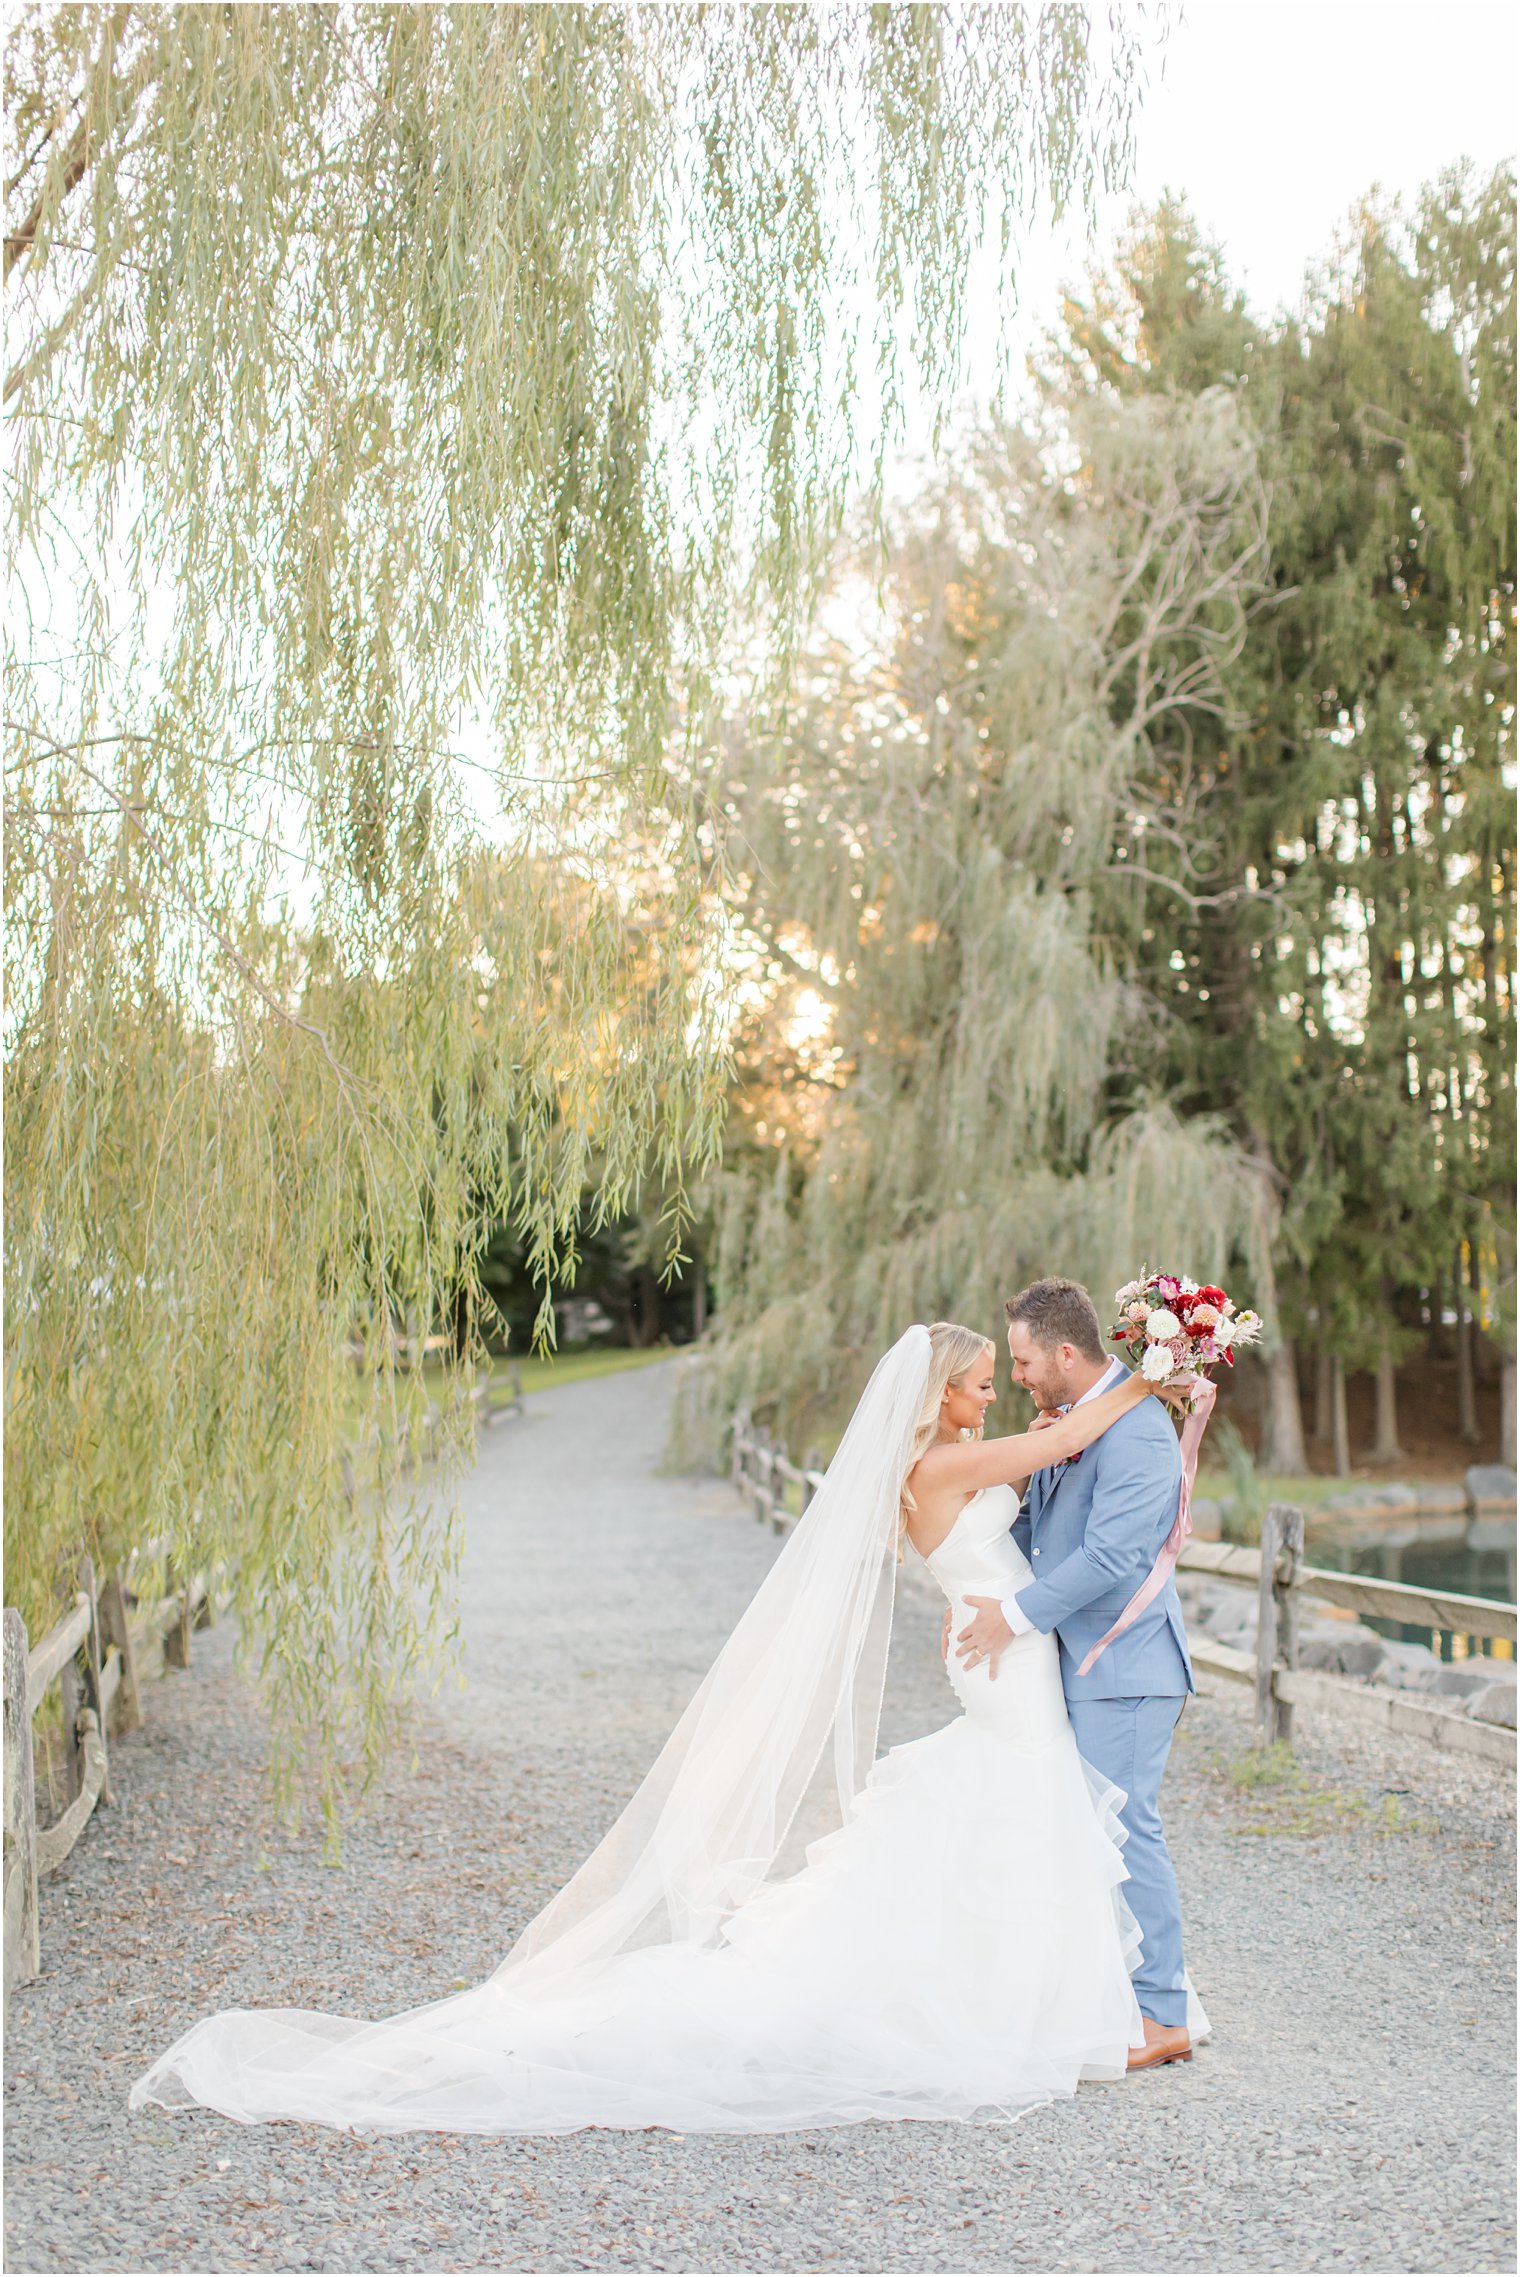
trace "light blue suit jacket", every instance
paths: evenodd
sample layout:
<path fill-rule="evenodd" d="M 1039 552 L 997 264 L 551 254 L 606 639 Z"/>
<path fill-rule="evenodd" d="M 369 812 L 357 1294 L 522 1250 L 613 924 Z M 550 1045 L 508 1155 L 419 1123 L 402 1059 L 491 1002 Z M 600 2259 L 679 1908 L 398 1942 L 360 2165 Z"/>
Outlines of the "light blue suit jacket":
<path fill-rule="evenodd" d="M 1106 1633 L 1147 1576 L 1176 1517 L 1181 1479 L 1180 1451 L 1173 1425 L 1160 1401 L 1148 1400 L 1128 1413 L 1070 1463 L 1036 1472 L 1011 1533 L 1030 1562 L 1036 1579 L 1015 1593 L 1019 1608 L 1040 1631 L 1057 1633 L 1065 1691 L 1071 1700 L 1145 1696 L 1179 1697 L 1195 1689 L 1181 1610 L 1172 1578 L 1129 1628 L 1111 1642 L 1085 1677 L 1076 1673 L 1087 1652 Z"/>

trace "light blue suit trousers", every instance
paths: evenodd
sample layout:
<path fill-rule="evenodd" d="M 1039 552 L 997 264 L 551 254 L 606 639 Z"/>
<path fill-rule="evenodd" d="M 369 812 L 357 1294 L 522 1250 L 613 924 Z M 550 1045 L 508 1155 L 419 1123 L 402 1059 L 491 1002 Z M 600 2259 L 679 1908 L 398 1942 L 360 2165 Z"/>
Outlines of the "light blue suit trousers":
<path fill-rule="evenodd" d="M 1134 1982 L 1141 2011 L 1163 2026 L 1186 2023 L 1180 1899 L 1159 1812 L 1159 1792 L 1175 1727 L 1193 1682 L 1180 1606 L 1171 1580 L 1134 1624 L 1103 1651 L 1086 1677 L 1080 1663 L 1113 1623 L 1147 1575 L 1176 1515 L 1181 1469 L 1176 1433 L 1160 1405 L 1150 1401 L 1125 1416 L 1071 1464 L 1036 1473 L 1012 1534 L 1032 1564 L 1035 1580 L 1016 1593 L 1019 1608 L 1039 1630 L 1056 1633 L 1070 1718 L 1081 1756 L 1126 1792 L 1124 1861 L 1129 1877 L 1123 1893 L 1139 1924 L 1143 1942 Z"/>
<path fill-rule="evenodd" d="M 1122 1852 L 1129 1878 L 1122 1892 L 1141 1929 L 1142 1951 L 1133 1979 L 1141 2012 L 1163 2026 L 1183 2026 L 1187 2012 L 1179 1893 L 1159 1811 L 1159 1792 L 1175 1727 L 1183 1708 L 1183 1697 L 1157 1695 L 1126 1698 L 1068 1698 L 1068 1710 L 1080 1755 L 1127 1793 L 1121 1817 L 1127 1836 Z"/>

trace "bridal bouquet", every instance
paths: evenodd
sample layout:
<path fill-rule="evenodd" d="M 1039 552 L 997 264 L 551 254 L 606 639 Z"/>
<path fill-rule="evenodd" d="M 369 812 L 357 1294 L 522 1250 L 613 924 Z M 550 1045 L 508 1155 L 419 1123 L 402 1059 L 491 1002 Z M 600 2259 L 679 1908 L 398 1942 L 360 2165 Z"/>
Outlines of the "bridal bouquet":
<path fill-rule="evenodd" d="M 1216 1399 L 1216 1387 L 1204 1371 L 1221 1361 L 1232 1367 L 1236 1350 L 1259 1340 L 1263 1323 L 1253 1311 L 1239 1311 L 1223 1289 L 1172 1274 L 1143 1271 L 1115 1293 L 1115 1306 L 1121 1316 L 1109 1336 L 1122 1345 L 1147 1382 L 1159 1387 L 1175 1384 L 1188 1386 L 1180 1444 L 1181 1470 L 1177 1516 L 1148 1576 L 1105 1635 L 1088 1651 L 1077 1672 L 1085 1676 L 1112 1640 L 1128 1628 L 1165 1587 L 1191 1529 L 1190 1507 L 1200 1449 Z"/>
<path fill-rule="evenodd" d="M 1235 1351 L 1258 1340 L 1263 1324 L 1253 1311 L 1240 1312 L 1223 1289 L 1176 1275 L 1143 1273 L 1116 1291 L 1115 1302 L 1121 1317 L 1109 1335 L 1127 1348 L 1128 1355 L 1148 1383 L 1164 1385 L 1187 1379 L 1220 1362 L 1233 1366 Z"/>

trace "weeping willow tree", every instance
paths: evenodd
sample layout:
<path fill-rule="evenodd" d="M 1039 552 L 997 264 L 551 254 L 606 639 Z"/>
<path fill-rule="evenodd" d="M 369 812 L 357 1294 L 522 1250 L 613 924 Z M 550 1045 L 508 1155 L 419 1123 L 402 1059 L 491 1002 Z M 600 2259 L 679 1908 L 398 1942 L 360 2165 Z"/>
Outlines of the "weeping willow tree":
<path fill-rule="evenodd" d="M 7 29 L 8 630 L 6 752 L 6 1593 L 37 1626 L 84 1547 L 105 1567 L 152 1537 L 184 1563 L 226 1558 L 277 1710 L 279 1792 L 311 1761 L 330 1821 L 380 1758 L 395 1701 L 447 1637 L 456 1537 L 441 1502 L 396 1491 L 423 1387 L 394 1357 L 467 1292 L 490 1224 L 512 1220 L 549 1284 L 589 1186 L 609 1214 L 655 1178 L 678 1249 L 686 1181 L 716 1145 L 724 1058 L 714 947 L 723 853 L 694 823 L 716 673 L 738 626 L 760 623 L 779 678 L 860 447 L 878 458 L 910 368 L 934 392 L 952 379 L 970 260 L 986 228 L 1008 249 L 1032 200 L 1081 201 L 1122 172 L 1142 23 L 1122 24 L 1100 51 L 1084 9 L 125 6 L 18 9 Z M 888 412 L 878 435 L 856 433 L 859 373 Z"/>
<path fill-rule="evenodd" d="M 722 793 L 736 841 L 749 849 L 742 925 L 753 963 L 735 1142 L 718 1185 L 720 1337 L 703 1393 L 715 1415 L 738 1395 L 777 1401 L 794 1436 L 828 1431 L 875 1356 L 909 1319 L 943 1315 L 996 1325 L 1004 1297 L 1039 1272 L 1069 1271 L 1106 1295 L 1147 1259 L 1261 1289 L 1268 1262 L 1271 1196 L 1216 1120 L 1178 1118 L 1165 1095 L 1165 1014 L 1136 978 L 1135 942 L 1152 939 L 1154 882 L 1163 867 L 1182 876 L 1216 754 L 1198 727 L 1223 724 L 1225 679 L 1264 587 L 1266 499 L 1253 440 L 1226 390 L 1189 399 L 1068 399 L 1031 427 L 988 426 L 897 532 L 882 606 L 846 572 L 797 702 L 780 728 L 755 730 L 747 712 L 731 728 Z"/>

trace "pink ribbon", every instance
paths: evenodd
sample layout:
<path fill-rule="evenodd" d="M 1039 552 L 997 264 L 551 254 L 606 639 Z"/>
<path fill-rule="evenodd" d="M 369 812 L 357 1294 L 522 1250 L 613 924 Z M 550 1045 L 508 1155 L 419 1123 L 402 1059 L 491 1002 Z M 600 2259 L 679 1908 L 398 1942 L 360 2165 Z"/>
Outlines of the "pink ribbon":
<path fill-rule="evenodd" d="M 1200 1447 L 1217 1395 L 1215 1383 L 1205 1377 L 1198 1379 L 1194 1389 L 1192 1410 L 1185 1419 L 1181 1440 L 1182 1475 L 1177 1516 L 1147 1578 L 1108 1631 L 1088 1653 L 1078 1668 L 1078 1676 L 1085 1676 L 1108 1645 L 1129 1627 L 1159 1594 L 1176 1565 L 1182 1547 L 1191 1532 L 1190 1507 Z"/>

